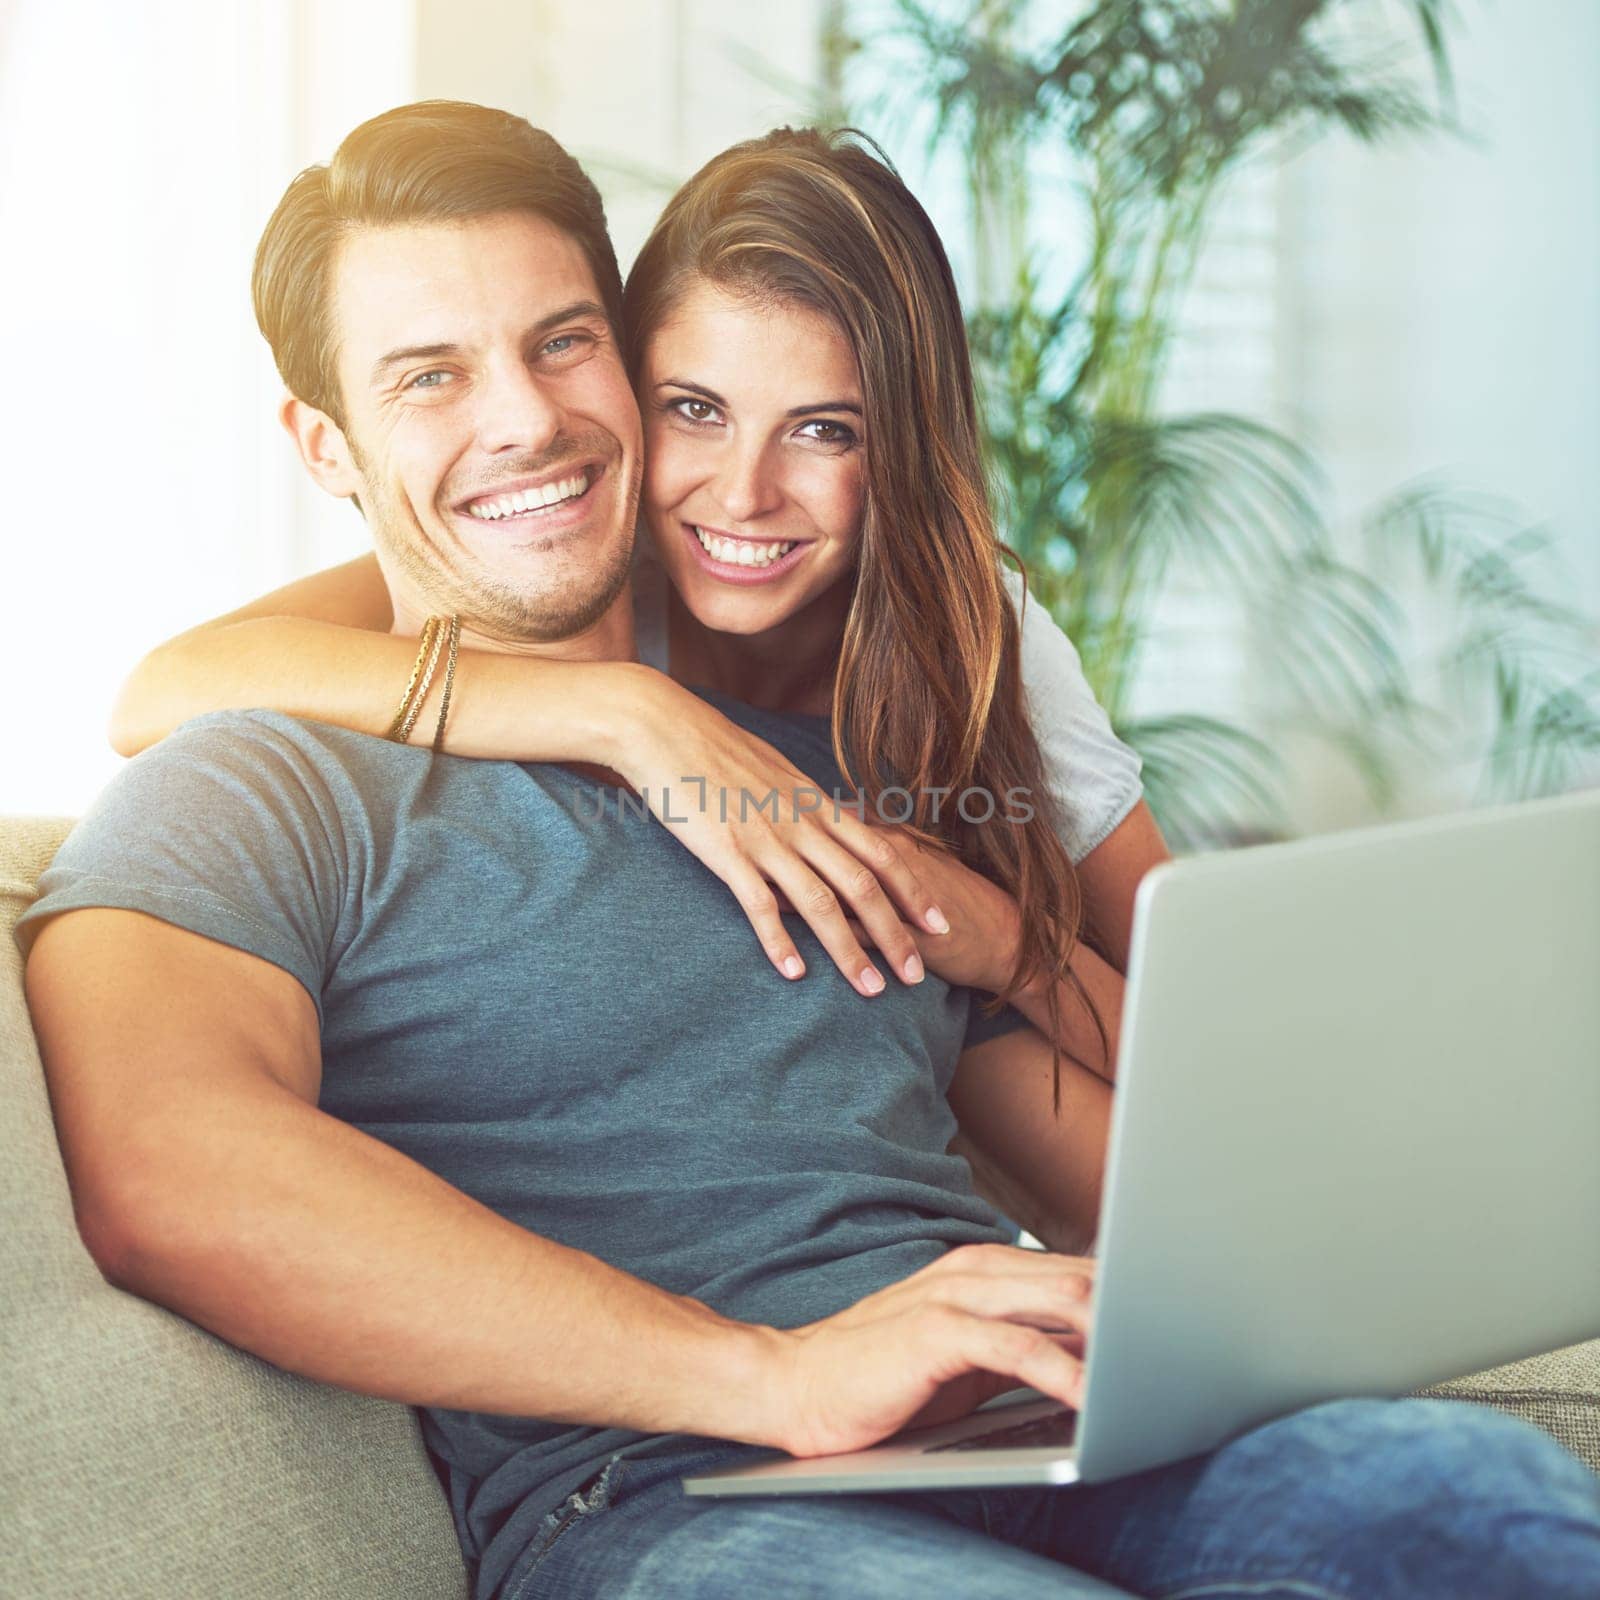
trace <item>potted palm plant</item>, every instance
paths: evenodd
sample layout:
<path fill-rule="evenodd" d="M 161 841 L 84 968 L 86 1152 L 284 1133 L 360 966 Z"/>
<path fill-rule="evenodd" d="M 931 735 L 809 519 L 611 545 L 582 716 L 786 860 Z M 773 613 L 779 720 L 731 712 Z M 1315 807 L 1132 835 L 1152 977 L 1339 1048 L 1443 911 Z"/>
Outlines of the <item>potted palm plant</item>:
<path fill-rule="evenodd" d="M 1452 131 L 1448 0 L 1394 0 L 1415 44 L 1410 61 L 1352 31 L 1350 0 L 1098 0 L 1066 7 L 1023 0 L 892 1 L 887 23 L 852 33 L 835 7 L 825 57 L 836 69 L 829 110 L 865 126 L 921 121 L 930 150 L 956 155 L 971 190 L 969 254 L 977 281 L 970 330 L 983 392 L 987 441 L 1008 541 L 1028 565 L 1031 587 L 1077 644 L 1090 681 L 1120 734 L 1143 755 L 1146 794 L 1175 848 L 1191 849 L 1283 834 L 1286 733 L 1332 745 L 1361 773 L 1379 815 L 1395 800 L 1397 767 L 1471 742 L 1485 798 L 1521 798 L 1565 787 L 1600 750 L 1600 654 L 1594 622 L 1553 598 L 1540 566 L 1548 539 L 1487 502 L 1438 482 L 1410 485 L 1368 515 L 1358 549 L 1333 539 L 1317 464 L 1297 441 L 1253 419 L 1218 413 L 1167 415 L 1159 399 L 1179 313 L 1217 197 L 1239 170 L 1337 128 L 1369 141 Z M 1157 625 L 1163 587 L 1181 561 L 1231 602 L 1270 660 L 1278 708 L 1255 722 L 1187 711 L 1135 716 L 1131 691 Z M 1065 289 L 1051 288 L 1026 247 L 1031 212 L 1075 205 L 1087 240 L 1086 266 Z M 1443 619 L 1438 656 L 1422 671 L 1408 649 L 1418 606 Z M 873 53 L 892 94 L 850 95 Z M 1066 155 L 1070 183 L 1037 178 L 1039 148 Z"/>

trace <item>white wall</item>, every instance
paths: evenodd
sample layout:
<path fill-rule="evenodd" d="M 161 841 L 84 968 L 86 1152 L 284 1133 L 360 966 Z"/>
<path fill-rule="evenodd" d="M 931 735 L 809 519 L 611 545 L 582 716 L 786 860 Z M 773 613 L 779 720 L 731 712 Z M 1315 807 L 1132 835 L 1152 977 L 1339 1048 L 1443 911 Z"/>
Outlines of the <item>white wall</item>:
<path fill-rule="evenodd" d="M 317 535 L 329 515 L 303 481 L 272 418 L 279 385 L 249 307 L 249 268 L 257 235 L 287 181 L 345 129 L 408 92 L 411 9 L 381 0 L 319 0 L 315 8 L 263 0 L 159 0 L 134 6 L 114 0 L 22 0 L 11 7 L 0 43 L 0 344 L 7 378 L 0 399 L 6 471 L 0 570 L 12 668 L 0 754 L 0 811 L 80 811 L 118 764 L 103 731 L 116 686 L 143 650 L 178 629 L 285 580 L 329 542 Z M 345 555 L 355 552 L 359 531 L 339 522 Z"/>
<path fill-rule="evenodd" d="M 739 3 L 735 0 L 514 0 L 418 0 L 417 96 L 473 99 L 517 112 L 553 134 L 584 163 L 605 197 L 611 230 L 624 273 L 669 194 L 711 156 L 734 142 L 807 117 L 807 95 L 820 75 L 821 0 L 797 0 L 778 6 Z"/>
<path fill-rule="evenodd" d="M 1593 0 L 1517 0 L 1517 4 L 1462 4 L 1454 54 L 1466 137 L 1367 149 L 1346 138 L 1328 139 L 1283 172 L 1277 347 L 1270 409 L 1311 445 L 1328 469 L 1337 511 L 1348 523 L 1401 485 L 1426 475 L 1505 498 L 1531 522 L 1548 523 L 1570 580 L 1556 596 L 1600 619 L 1600 95 L 1600 5 Z M 1310 754 L 1299 775 L 1298 818 L 1310 830 L 1362 821 L 1367 803 L 1348 773 Z M 1471 761 L 1412 769 L 1400 809 L 1420 813 L 1462 805 L 1475 790 L 1481 769 Z"/>
<path fill-rule="evenodd" d="M 1304 155 L 1286 173 L 1286 268 L 1301 287 L 1280 325 L 1280 401 L 1332 466 L 1340 501 L 1354 511 L 1418 471 L 1442 470 L 1510 497 L 1560 527 L 1590 603 L 1600 605 L 1600 94 L 1600 5 L 1592 0 L 1521 0 L 1457 7 L 1464 28 L 1454 49 L 1468 138 L 1364 149 L 1348 139 L 1331 140 Z"/>
<path fill-rule="evenodd" d="M 1221 199 L 1180 329 L 1163 403 L 1171 410 L 1228 409 L 1268 420 L 1308 446 L 1324 470 L 1336 534 L 1354 557 L 1360 519 L 1395 491 L 1422 478 L 1495 498 L 1528 522 L 1550 527 L 1557 566 L 1551 593 L 1600 622 L 1600 96 L 1600 5 L 1593 0 L 1465 0 L 1451 47 L 1465 138 L 1433 134 L 1372 147 L 1332 134 L 1293 158 L 1250 167 Z M 1251 722 L 1277 708 L 1277 668 L 1203 585 L 1178 584 L 1159 612 L 1162 633 L 1147 654 L 1134 697 L 1140 713 L 1193 708 Z M 1355 770 L 1323 744 L 1299 736 L 1288 739 L 1290 824 L 1314 833 L 1372 820 L 1373 804 Z M 1446 760 L 1405 762 L 1395 808 L 1402 815 L 1454 810 L 1481 795 L 1483 736 L 1460 724 L 1445 741 Z M 1415 594 L 1401 597 L 1413 659 L 1424 667 L 1442 637 L 1430 608 Z M 1405 34 L 1394 0 L 1369 0 L 1346 15 L 1355 42 L 1371 47 L 1374 27 Z"/>

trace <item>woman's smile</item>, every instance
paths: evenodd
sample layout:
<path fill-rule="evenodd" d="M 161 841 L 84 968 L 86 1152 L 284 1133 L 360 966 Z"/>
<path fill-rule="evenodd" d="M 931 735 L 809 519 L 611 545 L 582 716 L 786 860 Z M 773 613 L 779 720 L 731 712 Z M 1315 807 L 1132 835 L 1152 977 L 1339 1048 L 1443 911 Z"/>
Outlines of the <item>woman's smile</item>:
<path fill-rule="evenodd" d="M 697 524 L 680 523 L 702 570 L 710 576 L 725 582 L 743 585 L 756 585 L 775 581 L 794 569 L 804 558 L 813 541 L 783 540 L 760 540 Z"/>

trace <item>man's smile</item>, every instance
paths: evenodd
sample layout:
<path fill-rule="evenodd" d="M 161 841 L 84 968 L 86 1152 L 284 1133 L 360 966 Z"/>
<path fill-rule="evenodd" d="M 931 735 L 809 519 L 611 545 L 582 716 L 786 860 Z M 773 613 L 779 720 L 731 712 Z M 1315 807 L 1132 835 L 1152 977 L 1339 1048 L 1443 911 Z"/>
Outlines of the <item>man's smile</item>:
<path fill-rule="evenodd" d="M 564 469 L 559 476 L 526 477 L 512 480 L 456 503 L 455 514 L 471 519 L 476 528 L 488 527 L 529 536 L 563 531 L 585 520 L 594 502 L 593 490 L 607 472 L 603 463 L 591 462 L 580 467 Z"/>

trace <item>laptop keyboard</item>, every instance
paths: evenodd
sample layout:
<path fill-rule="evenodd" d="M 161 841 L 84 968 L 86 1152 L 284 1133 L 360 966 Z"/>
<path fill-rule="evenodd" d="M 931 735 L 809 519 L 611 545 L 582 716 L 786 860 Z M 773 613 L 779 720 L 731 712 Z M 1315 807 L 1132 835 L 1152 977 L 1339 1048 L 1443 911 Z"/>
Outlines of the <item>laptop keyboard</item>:
<path fill-rule="evenodd" d="M 923 1453 L 1021 1448 L 1068 1447 L 1074 1442 L 1078 1413 L 1068 1408 L 1048 1415 L 937 1446 L 930 1446 Z"/>

